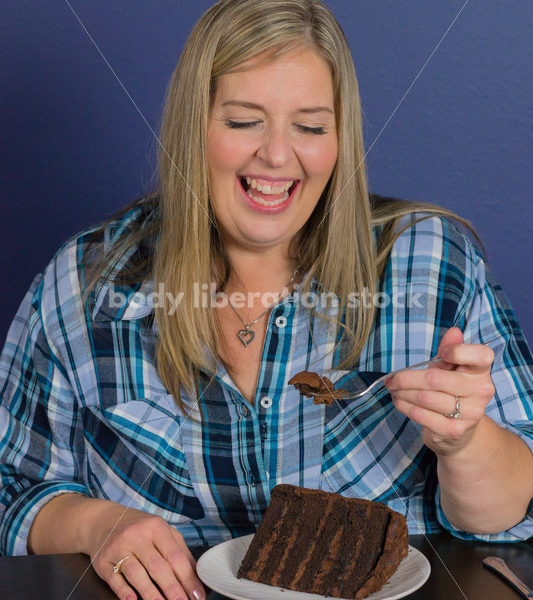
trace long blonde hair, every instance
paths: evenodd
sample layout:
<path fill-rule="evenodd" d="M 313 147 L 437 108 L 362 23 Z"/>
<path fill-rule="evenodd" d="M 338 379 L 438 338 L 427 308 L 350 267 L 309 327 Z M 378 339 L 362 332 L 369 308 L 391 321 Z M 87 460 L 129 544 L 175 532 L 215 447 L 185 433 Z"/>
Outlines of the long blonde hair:
<path fill-rule="evenodd" d="M 133 280 L 151 275 L 156 286 L 163 284 L 165 292 L 175 297 L 184 293 L 176 313 L 170 314 L 167 306 L 156 306 L 155 315 L 159 333 L 156 352 L 157 369 L 163 382 L 183 409 L 180 384 L 194 394 L 200 370 L 214 371 L 217 359 L 217 327 L 213 308 L 198 305 L 193 294 L 194 285 L 209 284 L 214 269 L 221 287 L 228 278 L 230 265 L 211 205 L 206 142 L 208 117 L 218 76 L 241 69 L 242 63 L 262 55 L 269 60 L 300 47 L 311 48 L 329 64 L 332 76 L 339 149 L 337 163 L 312 215 L 304 226 L 294 251 L 300 270 L 307 273 L 301 292 L 306 292 L 313 277 L 327 290 L 335 293 L 340 301 L 338 314 L 342 315 L 350 292 L 375 292 L 394 241 L 399 233 L 396 226 L 402 216 L 418 210 L 458 218 L 444 209 L 423 203 L 389 202 L 373 205 L 369 199 L 365 166 L 360 100 L 352 56 L 343 31 L 328 8 L 319 0 L 219 0 L 200 19 L 191 32 L 169 85 L 161 128 L 161 149 L 159 157 L 160 186 L 150 226 L 132 232 L 117 245 L 112 255 L 116 261 L 131 245 L 149 237 L 157 240 L 155 256 L 149 256 L 131 272 Z M 346 310 L 341 339 L 348 337 L 352 349 L 342 366 L 354 365 L 370 335 L 376 308 L 359 303 L 357 308 Z M 104 261 L 95 267 L 89 290 L 102 277 Z M 378 246 L 373 243 L 373 228 L 378 224 L 382 230 Z"/>

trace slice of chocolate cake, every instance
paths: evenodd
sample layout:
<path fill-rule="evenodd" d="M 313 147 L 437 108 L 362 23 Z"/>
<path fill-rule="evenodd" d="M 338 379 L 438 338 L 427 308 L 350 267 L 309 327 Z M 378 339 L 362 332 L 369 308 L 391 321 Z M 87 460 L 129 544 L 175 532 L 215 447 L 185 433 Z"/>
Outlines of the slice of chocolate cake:
<path fill-rule="evenodd" d="M 280 484 L 272 490 L 271 501 L 238 571 L 237 577 L 283 588 L 333 597 L 359 600 L 380 589 L 396 570 L 408 551 L 408 533 L 405 518 L 383 504 L 354 498 L 346 498 L 337 494 Z"/>

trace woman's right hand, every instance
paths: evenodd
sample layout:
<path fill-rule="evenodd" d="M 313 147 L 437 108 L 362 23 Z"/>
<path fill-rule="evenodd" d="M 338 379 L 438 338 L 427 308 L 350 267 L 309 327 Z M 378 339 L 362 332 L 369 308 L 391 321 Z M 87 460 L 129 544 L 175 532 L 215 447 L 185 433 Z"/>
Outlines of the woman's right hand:
<path fill-rule="evenodd" d="M 105 580 L 120 600 L 161 600 L 161 591 L 165 600 L 205 600 L 206 593 L 196 574 L 196 562 L 186 545 L 181 534 L 160 517 L 110 502 L 100 506 L 86 523 L 86 553 L 90 555 L 93 567 L 98 575 Z M 120 573 L 113 573 L 113 566 L 126 556 L 133 555 L 122 564 Z"/>

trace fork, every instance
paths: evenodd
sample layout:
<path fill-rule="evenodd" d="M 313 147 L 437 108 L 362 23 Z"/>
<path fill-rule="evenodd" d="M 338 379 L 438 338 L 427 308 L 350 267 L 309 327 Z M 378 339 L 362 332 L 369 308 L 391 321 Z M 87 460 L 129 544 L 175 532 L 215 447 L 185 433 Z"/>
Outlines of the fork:
<path fill-rule="evenodd" d="M 430 359 L 423 362 L 412 365 L 387 373 L 374 381 L 367 387 L 363 390 L 342 397 L 343 400 L 356 400 L 363 397 L 387 379 L 403 371 L 409 371 L 430 365 L 434 363 L 442 362 L 443 360 L 438 354 Z M 494 336 L 483 342 L 483 346 L 487 346 L 500 339 L 499 336 Z M 320 396 L 320 392 L 310 392 L 306 394 L 313 397 Z M 360 406 L 365 406 L 370 400 Z M 334 373 L 334 370 L 330 370 L 329 373 Z M 339 380 L 343 379 L 339 376 Z"/>
<path fill-rule="evenodd" d="M 351 400 L 360 398 L 373 390 L 388 378 L 401 372 L 417 369 L 435 363 L 442 361 L 443 359 L 437 355 L 431 359 L 392 371 L 380 377 L 374 381 L 364 389 L 359 391 L 342 397 L 342 400 Z M 304 395 L 309 396 L 316 397 L 324 394 L 324 392 L 319 392 L 309 391 Z"/>

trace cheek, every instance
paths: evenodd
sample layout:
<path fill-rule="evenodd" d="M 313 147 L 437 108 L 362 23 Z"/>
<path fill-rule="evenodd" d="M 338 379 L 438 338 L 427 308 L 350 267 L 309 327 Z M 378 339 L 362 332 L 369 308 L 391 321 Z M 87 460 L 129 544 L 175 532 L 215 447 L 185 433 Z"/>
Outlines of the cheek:
<path fill-rule="evenodd" d="M 207 155 L 210 169 L 213 171 L 219 171 L 224 169 L 228 160 L 228 155 L 231 151 L 230 145 L 225 140 L 223 136 L 213 133 L 207 137 Z"/>
<path fill-rule="evenodd" d="M 314 145 L 309 145 L 303 148 L 300 154 L 301 159 L 309 175 L 319 177 L 323 176 L 329 178 L 330 174 L 334 167 L 338 156 L 338 144 L 334 141 L 329 144 Z"/>
<path fill-rule="evenodd" d="M 207 139 L 207 153 L 210 169 L 213 171 L 234 171 L 241 167 L 243 162 L 252 150 L 249 145 L 235 139 L 226 132 L 220 132 L 216 131 L 209 135 Z"/>

